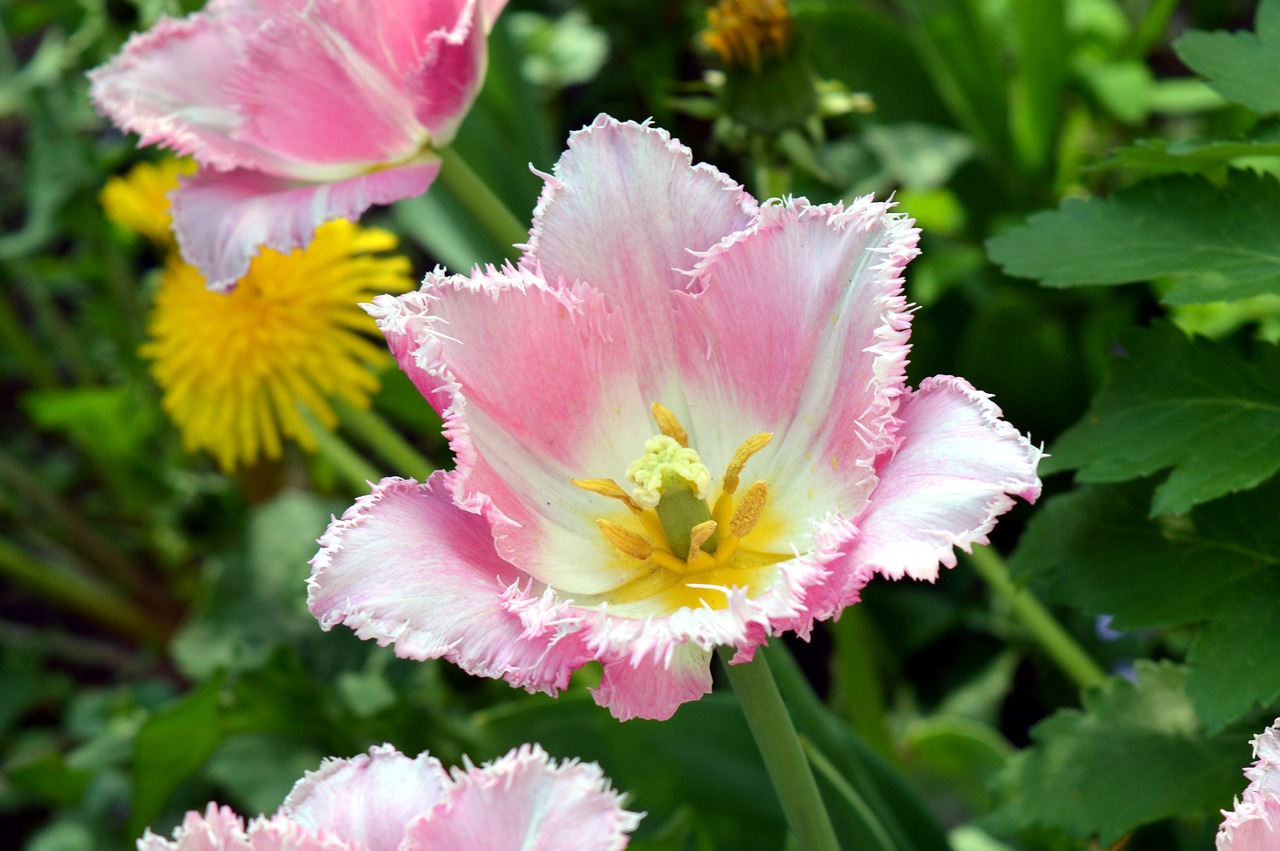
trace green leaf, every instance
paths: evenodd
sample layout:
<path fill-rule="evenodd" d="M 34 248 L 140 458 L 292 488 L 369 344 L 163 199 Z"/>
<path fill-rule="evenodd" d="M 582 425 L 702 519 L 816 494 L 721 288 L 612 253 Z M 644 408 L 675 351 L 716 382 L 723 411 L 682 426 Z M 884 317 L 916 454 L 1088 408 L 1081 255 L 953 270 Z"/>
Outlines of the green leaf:
<path fill-rule="evenodd" d="M 979 13 L 979 4 L 970 0 L 958 3 L 953 0 L 903 0 L 901 5 L 911 18 L 909 31 L 941 99 L 945 102 L 959 127 L 969 133 L 987 150 L 1001 153 L 1006 150 L 1009 139 L 1007 97 L 1007 74 L 1002 62 L 1003 51 L 997 24 Z M 1008 21 L 1000 21 L 999 26 L 1007 26 Z"/>
<path fill-rule="evenodd" d="M 1187 65 L 1206 78 L 1210 85 L 1226 98 L 1260 113 L 1280 112 L 1280 88 L 1275 84 L 1280 77 L 1280 0 L 1262 0 L 1258 7 L 1255 32 L 1188 32 L 1174 43 L 1174 49 Z"/>
<path fill-rule="evenodd" d="M 1107 486 L 1089 486 L 1049 500 L 1031 521 L 1009 565 L 1014 578 L 1030 579 L 1047 598 L 1079 607 L 1091 615 L 1113 614 L 1112 626 L 1121 630 L 1199 624 L 1189 660 L 1193 667 L 1188 690 L 1204 723 L 1215 729 L 1247 713 L 1256 701 L 1266 706 L 1280 697 L 1280 636 L 1274 628 L 1280 594 L 1280 524 L 1275 523 L 1275 506 L 1280 504 L 1279 477 L 1250 492 L 1227 497 L 1199 507 L 1186 516 L 1151 519 L 1147 515 L 1152 483 L 1143 481 Z"/>
<path fill-rule="evenodd" d="M 1201 339 L 1191 340 L 1175 327 L 1161 323 L 1146 331 L 1133 333 L 1124 340 L 1126 354 L 1115 361 L 1110 379 L 1095 398 L 1085 418 L 1059 438 L 1041 469 L 1045 473 L 1078 468 L 1077 479 L 1086 482 L 1115 482 L 1141 477 L 1172 467 L 1169 478 L 1157 488 L 1150 514 L 1183 514 L 1193 506 L 1231 493 L 1251 489 L 1280 471 L 1280 347 L 1258 343 L 1256 358 L 1248 360 L 1225 344 Z"/>
<path fill-rule="evenodd" d="M 1206 814 L 1230 804 L 1232 796 L 1242 788 L 1241 768 L 1250 760 L 1246 737 L 1238 734 L 1207 735 L 1201 728 L 1184 693 L 1185 671 L 1173 665 L 1140 661 L 1137 667 L 1137 684 L 1118 678 L 1084 696 L 1084 710 L 1062 709 L 1032 729 L 1033 746 L 1017 754 L 997 783 L 1005 800 L 995 819 L 1018 828 L 1057 827 L 1076 839 L 1098 836 L 1101 847 L 1109 847 L 1134 828 L 1167 818 Z"/>
<path fill-rule="evenodd" d="M 308 571 L 307 562 L 316 551 L 316 540 L 339 507 L 306 491 L 287 489 L 252 510 L 243 548 L 211 559 L 202 567 L 200 604 L 171 641 L 171 654 L 184 674 L 195 679 L 207 677 L 220 668 L 242 670 L 263 665 L 277 644 L 288 643 L 295 647 L 324 641 L 305 605 L 304 585 Z"/>
<path fill-rule="evenodd" d="M 61 753 L 44 753 L 39 757 L 8 766 L 5 773 L 6 781 L 15 788 L 55 805 L 66 807 L 75 805 L 83 797 L 93 778 L 93 774 L 86 770 L 69 766 Z"/>
<path fill-rule="evenodd" d="M 1237 299 L 1262 293 L 1280 292 L 1280 231 L 1273 226 L 1280 217 L 1280 183 L 1267 176 L 1233 172 L 1221 188 L 1201 179 L 1181 176 L 1148 181 L 1116 193 L 1109 199 L 1067 199 L 1058 210 L 1034 213 L 1024 224 L 986 242 L 990 256 L 1010 275 L 1039 279 L 1045 285 L 1055 287 L 1125 283 L 1167 278 L 1174 284 L 1163 300 L 1175 304 Z"/>
<path fill-rule="evenodd" d="M 1017 51 L 1019 71 L 1013 82 L 1010 111 L 1011 131 L 1017 153 L 1026 171 L 1037 173 L 1049 165 L 1063 108 L 1062 95 L 1070 65 L 1064 0 L 1016 0 L 1013 4 L 1015 24 L 1015 46 Z"/>
<path fill-rule="evenodd" d="M 133 804 L 128 830 L 131 836 L 139 836 L 157 817 L 178 785 L 197 770 L 213 752 L 221 740 L 222 732 L 219 722 L 219 701 L 224 677 L 216 676 L 177 702 L 154 714 L 140 729 L 134 743 L 133 772 L 134 779 Z"/>
<path fill-rule="evenodd" d="M 1200 174 L 1220 171 L 1229 165 L 1241 165 L 1248 161 L 1260 158 L 1280 158 L 1280 140 L 1269 138 L 1254 138 L 1237 140 L 1184 140 L 1146 139 L 1115 151 L 1109 159 L 1099 164 L 1099 168 L 1123 168 L 1135 170 L 1149 176 L 1177 173 Z M 1275 136 L 1274 130 L 1269 136 Z"/>

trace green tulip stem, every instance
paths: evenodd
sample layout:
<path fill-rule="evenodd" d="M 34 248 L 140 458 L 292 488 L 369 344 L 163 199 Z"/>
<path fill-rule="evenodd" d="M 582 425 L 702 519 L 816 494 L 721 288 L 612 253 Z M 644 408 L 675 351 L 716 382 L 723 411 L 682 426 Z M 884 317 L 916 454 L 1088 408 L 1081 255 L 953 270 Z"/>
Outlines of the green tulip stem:
<path fill-rule="evenodd" d="M 303 406 L 299 406 L 299 411 L 308 425 L 315 441 L 317 454 L 331 465 L 337 477 L 356 493 L 363 494 L 369 491 L 370 484 L 380 481 L 382 477 L 378 469 L 340 437 L 336 432 L 322 425 L 312 413 Z"/>
<path fill-rule="evenodd" d="M 812 851 L 840 851 L 838 841 L 798 735 L 763 654 L 757 652 L 753 662 L 731 666 L 732 649 L 721 647 L 718 651 L 775 788 L 793 835 L 796 847 Z"/>
<path fill-rule="evenodd" d="M 1028 589 L 1016 586 L 1010 577 L 1006 564 L 991 547 L 975 547 L 968 560 L 988 586 L 1006 605 L 1028 634 L 1060 668 L 1082 689 L 1100 685 L 1107 679 L 1107 674 Z"/>
<path fill-rule="evenodd" d="M 499 243 L 507 249 L 508 257 L 513 259 L 518 255 L 512 246 L 525 244 L 529 238 L 528 229 L 515 217 L 504 203 L 470 167 L 455 148 L 447 147 L 437 152 L 443 162 L 439 179 L 468 210 L 489 234 Z"/>
<path fill-rule="evenodd" d="M 388 463 L 397 475 L 408 476 L 424 482 L 436 467 L 384 419 L 376 410 L 358 407 L 341 399 L 334 399 L 334 406 L 343 430 L 373 451 L 379 458 Z"/>

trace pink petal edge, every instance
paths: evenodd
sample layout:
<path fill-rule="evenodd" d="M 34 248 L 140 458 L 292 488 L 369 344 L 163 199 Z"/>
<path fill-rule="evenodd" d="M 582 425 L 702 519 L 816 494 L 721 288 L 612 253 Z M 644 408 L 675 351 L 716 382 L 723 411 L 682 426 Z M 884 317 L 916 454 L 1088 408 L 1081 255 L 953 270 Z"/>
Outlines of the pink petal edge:
<path fill-rule="evenodd" d="M 671 372 L 670 358 L 662 356 L 674 348 L 675 330 L 670 316 L 672 291 L 687 289 L 691 282 L 686 272 L 702 253 L 751 223 L 757 211 L 756 200 L 725 175 L 706 163 L 693 164 L 693 153 L 660 128 L 616 120 L 602 113 L 592 124 L 570 135 L 567 148 L 550 175 L 540 174 L 545 183 L 534 213 L 530 237 L 519 267 L 538 272 L 550 283 L 587 282 L 626 316 L 643 392 L 653 395 Z"/>
<path fill-rule="evenodd" d="M 554 694 L 565 687 L 573 670 L 589 659 L 578 638 L 556 623 L 529 629 L 513 611 L 534 592 L 531 581 L 496 554 L 488 522 L 456 506 L 442 487 L 445 474 L 437 471 L 426 484 L 398 478 L 386 478 L 330 525 L 321 540 L 308 583 L 308 606 L 325 631 L 340 623 L 382 646 L 393 645 L 397 656 L 414 659 L 445 658 L 473 675 L 505 679 L 514 686 Z"/>
<path fill-rule="evenodd" d="M 1013 495 L 1034 503 L 1042 487 L 1035 470 L 1043 451 L 1001 418 L 1001 411 L 987 396 L 959 377 L 937 376 L 927 379 L 905 399 L 897 414 L 901 421 L 898 450 L 885 458 L 867 510 L 854 520 L 860 530 L 844 558 L 834 565 L 845 580 L 826 590 L 838 593 L 824 603 L 833 613 L 847 605 L 843 598 L 863 585 L 871 571 L 896 579 L 907 576 L 934 582 L 940 566 L 955 567 L 955 547 L 970 553 L 973 544 L 985 544 L 998 516 L 1013 508 Z"/>
<path fill-rule="evenodd" d="M 406 851 L 440 851 L 463 848 L 473 851 L 510 851 L 517 848 L 570 849 L 577 851 L 620 851 L 628 845 L 628 833 L 635 829 L 643 815 L 622 809 L 626 797 L 613 790 L 597 764 L 568 760 L 557 765 L 539 745 L 525 745 L 480 768 L 471 765 L 451 770 L 454 785 L 445 799 L 409 826 Z"/>
<path fill-rule="evenodd" d="M 222 172 L 203 170 L 184 180 L 173 196 L 172 211 L 175 231 L 185 260 L 200 269 L 210 290 L 228 291 L 248 272 L 251 260 L 264 247 L 285 253 L 310 243 L 316 226 L 337 218 L 357 219 L 371 206 L 421 194 L 433 183 L 441 165 L 437 159 L 378 171 L 333 183 L 303 184 L 249 170 Z"/>
<path fill-rule="evenodd" d="M 445 795 L 450 783 L 448 775 L 439 761 L 425 752 L 414 758 L 406 757 L 388 743 L 351 758 L 326 758 L 318 770 L 308 772 L 295 785 L 282 806 L 283 812 L 293 821 L 317 835 L 324 830 L 349 842 L 357 842 L 368 851 L 397 851 L 403 841 L 408 823 L 430 808 Z"/>

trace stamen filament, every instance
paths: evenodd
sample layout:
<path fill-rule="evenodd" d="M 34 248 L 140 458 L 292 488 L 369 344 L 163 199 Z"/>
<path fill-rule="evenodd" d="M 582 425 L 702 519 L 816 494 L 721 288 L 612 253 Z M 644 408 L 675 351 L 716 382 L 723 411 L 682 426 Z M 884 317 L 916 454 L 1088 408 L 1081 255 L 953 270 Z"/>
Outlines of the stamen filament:
<path fill-rule="evenodd" d="M 625 554 L 641 560 L 649 559 L 655 551 L 651 542 L 636 533 L 632 532 L 613 522 L 605 519 L 598 519 L 597 524 L 603 534 L 614 546 Z"/>
<path fill-rule="evenodd" d="M 739 541 L 736 536 L 729 534 L 722 537 L 719 545 L 714 555 L 714 560 L 717 567 L 723 566 L 730 560 L 737 550 Z"/>
<path fill-rule="evenodd" d="M 677 558 L 674 554 L 666 550 L 660 549 L 655 549 L 652 553 L 651 557 L 653 561 L 662 567 L 670 571 L 683 575 L 689 570 L 689 566 L 684 559 Z"/>
<path fill-rule="evenodd" d="M 639 513 L 638 518 L 650 538 L 660 546 L 666 546 L 666 536 L 661 521 L 658 516 L 654 511 L 646 510 Z"/>

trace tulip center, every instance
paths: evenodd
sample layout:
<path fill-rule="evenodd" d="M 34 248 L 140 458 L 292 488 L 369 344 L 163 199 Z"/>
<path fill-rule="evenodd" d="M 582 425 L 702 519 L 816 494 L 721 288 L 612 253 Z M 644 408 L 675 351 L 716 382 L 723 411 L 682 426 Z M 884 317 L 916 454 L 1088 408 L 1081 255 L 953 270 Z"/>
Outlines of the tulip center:
<path fill-rule="evenodd" d="M 629 492 L 612 479 L 573 480 L 576 486 L 625 503 L 634 522 L 625 524 L 602 518 L 596 521 L 601 532 L 611 545 L 627 557 L 649 562 L 657 569 L 677 577 L 687 577 L 734 566 L 732 562 L 741 542 L 758 525 L 768 500 L 768 486 L 762 479 L 738 495 L 739 479 L 748 460 L 773 439 L 770 433 L 755 434 L 740 444 L 730 461 L 713 506 L 708 504 L 713 477 L 697 451 L 689 446 L 688 434 L 671 411 L 656 403 L 651 407 L 661 433 L 644 442 L 644 454 L 627 467 L 626 477 L 634 486 Z M 770 563 L 782 557 L 764 556 Z"/>

